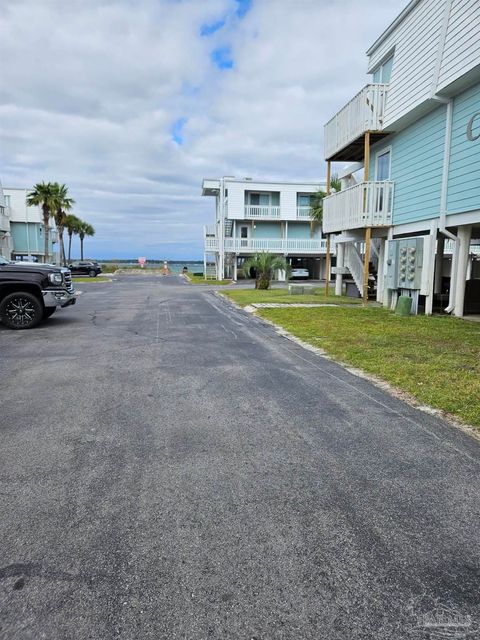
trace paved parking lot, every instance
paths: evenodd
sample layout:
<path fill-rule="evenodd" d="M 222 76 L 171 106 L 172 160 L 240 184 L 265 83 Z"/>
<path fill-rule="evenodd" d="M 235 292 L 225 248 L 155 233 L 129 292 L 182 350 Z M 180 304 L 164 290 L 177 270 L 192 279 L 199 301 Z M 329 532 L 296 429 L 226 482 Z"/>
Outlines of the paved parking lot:
<path fill-rule="evenodd" d="M 433 416 L 415 410 L 334 364 L 277 335 L 272 328 L 214 296 L 210 288 L 194 287 L 176 277 L 134 277 L 87 285 L 77 306 L 60 311 L 34 331 L 14 332 L 0 328 L 1 407 L 0 412 L 0 638 L 18 640 L 150 639 L 214 640 L 330 640 L 428 638 L 440 619 L 478 638 L 480 577 L 479 548 L 480 481 L 478 442 Z"/>

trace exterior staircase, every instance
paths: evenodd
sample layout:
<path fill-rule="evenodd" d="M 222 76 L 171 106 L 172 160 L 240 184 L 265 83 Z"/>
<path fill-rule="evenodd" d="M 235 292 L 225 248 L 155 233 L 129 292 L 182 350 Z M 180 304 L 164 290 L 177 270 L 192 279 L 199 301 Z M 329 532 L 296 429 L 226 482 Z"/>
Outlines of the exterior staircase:
<path fill-rule="evenodd" d="M 361 297 L 363 295 L 363 259 L 358 247 L 359 243 L 350 242 L 345 244 L 345 265 L 348 269 L 358 289 Z"/>
<path fill-rule="evenodd" d="M 350 242 L 345 244 L 345 267 L 347 267 L 356 285 L 361 297 L 363 296 L 364 264 L 364 260 L 365 246 L 363 242 Z M 379 242 L 377 239 L 372 239 L 370 255 L 370 276 L 373 275 L 376 279 L 378 268 L 378 262 L 379 250 L 378 246 Z"/>
<path fill-rule="evenodd" d="M 226 218 L 225 220 L 225 224 L 224 228 L 225 232 L 225 237 L 230 237 L 232 236 L 233 226 L 233 220 L 231 219 Z"/>

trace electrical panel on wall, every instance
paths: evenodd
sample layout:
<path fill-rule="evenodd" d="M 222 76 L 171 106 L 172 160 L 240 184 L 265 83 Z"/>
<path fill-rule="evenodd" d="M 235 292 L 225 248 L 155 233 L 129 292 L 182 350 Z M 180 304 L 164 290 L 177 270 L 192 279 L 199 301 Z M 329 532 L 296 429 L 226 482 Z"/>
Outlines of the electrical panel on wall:
<path fill-rule="evenodd" d="M 422 289 L 422 279 L 424 256 L 424 237 L 413 237 L 389 241 L 388 245 L 387 266 L 387 288 L 392 289 L 407 289 L 418 290 Z"/>
<path fill-rule="evenodd" d="M 386 275 L 386 287 L 393 290 L 398 288 L 398 274 L 397 270 L 398 254 L 398 241 L 392 240 L 388 242 L 387 262 Z"/>

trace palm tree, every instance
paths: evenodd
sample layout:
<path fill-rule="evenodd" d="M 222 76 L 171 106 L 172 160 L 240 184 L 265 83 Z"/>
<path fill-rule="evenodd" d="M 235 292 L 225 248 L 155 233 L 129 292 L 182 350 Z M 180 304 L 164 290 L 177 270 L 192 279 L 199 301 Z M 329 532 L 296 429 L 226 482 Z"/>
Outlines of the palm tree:
<path fill-rule="evenodd" d="M 44 229 L 44 262 L 48 262 L 49 254 L 49 228 L 50 217 L 55 210 L 55 189 L 53 184 L 43 182 L 35 184 L 32 190 L 28 193 L 26 202 L 27 206 L 39 206 L 42 210 Z"/>
<path fill-rule="evenodd" d="M 65 266 L 66 262 L 65 255 L 64 238 L 65 220 L 67 216 L 67 212 L 70 211 L 75 201 L 68 196 L 68 189 L 65 184 L 60 185 L 57 183 L 53 183 L 54 191 L 54 195 L 55 207 L 54 216 L 59 238 L 60 254 L 60 263 Z"/>
<path fill-rule="evenodd" d="M 321 226 L 323 221 L 323 201 L 327 194 L 327 193 L 320 189 L 311 197 L 310 208 L 310 217 L 313 225 L 317 224 Z M 341 182 L 337 175 L 333 175 L 330 181 L 330 186 L 331 190 L 337 192 L 341 190 Z"/>
<path fill-rule="evenodd" d="M 246 260 L 243 266 L 245 274 L 248 274 L 252 268 L 255 270 L 256 274 L 255 288 L 264 290 L 269 288 L 271 281 L 276 270 L 284 270 L 288 276 L 290 269 L 290 265 L 286 262 L 285 258 L 266 252 L 258 253 Z"/>
<path fill-rule="evenodd" d="M 80 224 L 78 232 L 80 238 L 81 252 L 81 260 L 85 259 L 84 258 L 83 251 L 83 244 L 85 236 L 89 236 L 91 237 L 95 235 L 95 230 L 93 226 L 86 222 L 82 221 Z"/>
<path fill-rule="evenodd" d="M 68 258 L 68 264 L 70 264 L 71 258 L 71 250 L 72 238 L 73 234 L 78 234 L 80 226 L 82 222 L 79 218 L 71 214 L 65 216 L 64 223 L 64 227 L 67 231 L 69 237 Z"/>

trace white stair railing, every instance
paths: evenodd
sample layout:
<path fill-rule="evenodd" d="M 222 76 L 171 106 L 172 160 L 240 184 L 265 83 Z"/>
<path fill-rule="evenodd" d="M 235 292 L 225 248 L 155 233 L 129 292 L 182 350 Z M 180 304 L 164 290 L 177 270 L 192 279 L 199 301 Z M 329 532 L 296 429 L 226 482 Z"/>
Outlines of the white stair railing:
<path fill-rule="evenodd" d="M 359 291 L 361 296 L 363 296 L 363 283 L 364 267 L 363 260 L 355 243 L 347 243 L 345 249 L 345 265 L 349 270 L 354 281 Z"/>

